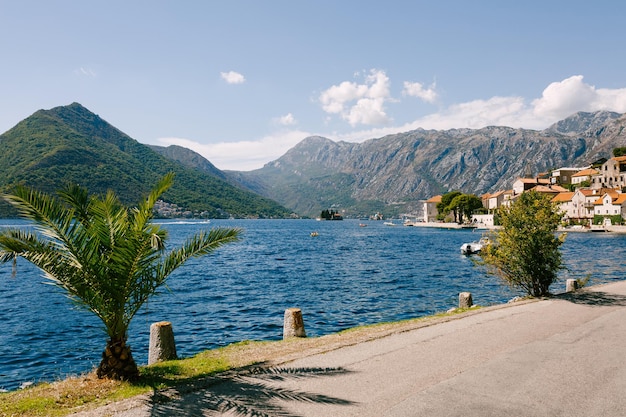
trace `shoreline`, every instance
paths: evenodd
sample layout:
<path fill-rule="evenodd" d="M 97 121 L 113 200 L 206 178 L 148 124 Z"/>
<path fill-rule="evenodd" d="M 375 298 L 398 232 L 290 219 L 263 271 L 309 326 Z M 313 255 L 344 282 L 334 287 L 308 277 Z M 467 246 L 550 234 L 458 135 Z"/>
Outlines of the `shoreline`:
<path fill-rule="evenodd" d="M 440 222 L 422 222 L 416 221 L 414 222 L 405 222 L 402 226 L 411 227 L 434 228 L 440 229 L 457 230 L 476 230 L 480 231 L 485 230 L 496 230 L 500 228 L 499 226 L 489 226 L 482 223 L 474 225 L 464 225 L 452 222 L 448 223 Z"/>
<path fill-rule="evenodd" d="M 429 328 L 451 322 L 461 320 L 478 315 L 545 301 L 555 301 L 573 296 L 570 294 L 601 291 L 603 287 L 619 284 L 618 281 L 587 286 L 573 293 L 555 292 L 550 298 L 528 298 L 485 306 L 476 305 L 469 309 L 443 312 L 433 315 L 398 321 L 359 326 L 323 336 L 272 341 L 245 341 L 222 348 L 208 350 L 200 353 L 218 356 L 226 354 L 231 365 L 227 371 L 182 381 L 169 387 L 148 393 L 136 395 L 120 400 L 108 400 L 105 404 L 87 403 L 78 408 L 72 407 L 67 415 L 90 417 L 111 415 L 138 407 L 152 400 L 156 392 L 168 399 L 168 392 L 189 393 L 205 389 L 213 384 L 223 375 L 237 375 L 248 372 L 251 366 L 266 368 L 289 366 L 290 363 L 314 356 L 325 355 L 338 350 L 357 346 L 389 337 L 394 337 L 421 329 Z M 93 372 L 89 374 L 78 375 L 71 378 L 85 381 L 92 376 Z M 17 390 L 2 395 L 9 395 L 15 392 L 23 392 L 28 396 L 29 390 Z M 67 379 L 53 383 L 62 385 Z M 27 416 L 39 414 L 20 414 Z M 181 362 L 190 358 L 182 358 Z"/>
<path fill-rule="evenodd" d="M 197 403 L 198 397 L 202 397 L 207 391 L 220 393 L 221 385 L 240 378 L 253 378 L 257 375 L 264 375 L 264 369 L 277 373 L 277 381 L 281 380 L 290 385 L 288 378 L 279 378 L 281 370 L 298 369 L 333 370 L 332 366 L 337 366 L 334 358 L 341 358 L 352 366 L 361 367 L 361 363 L 368 357 L 377 364 L 385 358 L 371 350 L 382 349 L 389 355 L 402 349 L 391 347 L 400 339 L 423 339 L 432 343 L 441 337 L 428 336 L 435 333 L 463 344 L 465 339 L 457 337 L 447 329 L 464 329 L 469 326 L 497 324 L 507 317 L 512 317 L 517 324 L 520 316 L 517 309 L 524 312 L 537 310 L 536 314 L 542 315 L 545 308 L 536 306 L 563 306 L 556 307 L 558 311 L 569 310 L 570 306 L 578 304 L 584 306 L 587 300 L 595 300 L 605 296 L 608 302 L 613 300 L 611 288 L 606 292 L 602 291 L 603 287 L 616 286 L 623 287 L 624 282 L 594 285 L 573 293 L 560 293 L 548 298 L 529 299 L 467 310 L 460 313 L 428 317 L 400 322 L 366 326 L 316 338 L 296 338 L 274 343 L 261 355 L 265 360 L 229 370 L 223 377 L 210 377 L 187 384 L 160 391 L 155 404 L 155 394 L 146 394 L 78 413 L 72 415 L 76 417 L 97 417 L 117 414 L 132 415 L 137 412 L 147 415 L 157 409 L 183 409 Z M 359 382 L 352 388 L 346 388 L 341 382 L 337 388 L 326 388 L 343 399 L 360 390 L 363 383 Z M 425 366 L 418 366 L 418 372 L 431 372 L 430 367 L 435 368 L 447 362 L 438 360 Z M 572 322 L 576 322 L 575 315 L 563 313 L 554 315 L 557 321 L 565 318 Z M 528 331 L 532 340 L 537 340 L 536 329 L 532 326 L 522 328 L 524 332 Z M 360 373 L 387 369 L 386 365 L 372 370 L 371 366 L 364 365 Z M 371 400 L 375 409 L 371 412 L 362 415 L 380 415 L 376 400 Z M 492 344 L 485 339 L 478 337 L 486 342 L 472 348 L 489 349 Z M 462 358 L 464 349 L 445 350 Z M 403 386 L 402 378 L 398 378 L 391 372 L 394 384 L 398 383 Z M 430 352 L 429 347 L 421 343 L 408 345 L 425 349 Z M 564 304 L 560 303 L 574 300 L 578 297 L 582 299 L 581 303 Z M 421 361 L 419 356 L 404 358 L 408 361 Z M 559 335 L 564 331 L 562 326 L 558 325 L 555 330 Z M 324 409 L 324 414 L 316 413 L 305 415 L 334 415 Z M 371 385 L 375 380 L 365 376 L 365 382 Z M 301 383 L 308 383 L 306 379 L 292 383 L 299 387 Z M 358 411 L 366 404 L 355 402 Z M 393 396 L 385 394 L 385 389 L 381 395 L 387 400 Z M 454 381 L 453 377 L 444 377 L 443 381 Z M 319 407 L 328 407 L 327 403 L 314 404 Z M 378 383 L 374 382 L 373 389 L 380 390 Z M 322 385 L 312 382 L 317 389 L 322 389 Z M 496 346 L 494 351 L 489 355 L 498 354 L 499 350 Z M 439 350 L 435 349 L 431 354 L 438 355 Z M 419 389 L 417 396 L 426 392 Z M 623 305 L 617 297 L 617 306 Z M 430 329 L 423 332 L 414 332 L 421 329 Z M 531 346 L 523 341 L 522 346 Z M 490 363 L 481 361 L 481 366 Z M 469 365 L 468 372 L 474 367 Z M 341 389 L 340 395 L 335 389 Z M 602 298 L 598 303 L 602 306 Z M 358 378 L 358 370 L 354 377 Z M 318 378 L 308 378 L 314 381 Z"/>

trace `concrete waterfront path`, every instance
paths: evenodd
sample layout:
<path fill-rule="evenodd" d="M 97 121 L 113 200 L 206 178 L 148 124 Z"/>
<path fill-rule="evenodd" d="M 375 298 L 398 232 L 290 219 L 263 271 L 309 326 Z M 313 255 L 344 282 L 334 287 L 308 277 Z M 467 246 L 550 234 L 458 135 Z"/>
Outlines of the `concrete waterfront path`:
<path fill-rule="evenodd" d="M 618 416 L 626 416 L 626 281 L 595 287 L 545 300 L 490 308 L 460 318 L 299 359 L 268 368 L 257 368 L 217 380 L 202 389 L 172 396 L 165 402 L 153 396 L 120 409 L 97 410 L 88 415 L 150 416 L 188 415 L 192 416 L 247 415 L 290 416 Z"/>

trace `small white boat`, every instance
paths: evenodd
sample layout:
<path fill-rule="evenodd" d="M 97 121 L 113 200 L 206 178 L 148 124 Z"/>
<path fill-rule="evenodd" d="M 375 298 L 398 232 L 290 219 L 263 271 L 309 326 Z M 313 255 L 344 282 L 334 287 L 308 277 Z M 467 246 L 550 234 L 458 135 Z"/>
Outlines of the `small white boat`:
<path fill-rule="evenodd" d="M 478 241 L 468 243 L 464 243 L 460 248 L 462 255 L 468 255 L 479 254 L 486 245 L 490 243 L 488 239 L 483 237 Z"/>
<path fill-rule="evenodd" d="M 383 224 L 386 226 L 396 226 L 396 224 L 392 222 L 384 222 Z"/>

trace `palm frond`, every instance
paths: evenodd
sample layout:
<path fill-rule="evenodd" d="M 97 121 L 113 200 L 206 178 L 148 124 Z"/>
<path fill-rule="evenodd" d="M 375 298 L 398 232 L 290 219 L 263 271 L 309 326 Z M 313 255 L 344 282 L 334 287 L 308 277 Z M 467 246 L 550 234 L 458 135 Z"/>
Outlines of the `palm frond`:
<path fill-rule="evenodd" d="M 134 212 L 133 226 L 136 232 L 143 231 L 153 215 L 153 209 L 155 204 L 161 195 L 164 193 L 173 185 L 174 173 L 170 172 L 163 177 L 156 185 L 145 200 L 140 203 L 138 208 Z"/>
<path fill-rule="evenodd" d="M 170 273 L 179 267 L 191 258 L 205 255 L 228 243 L 234 242 L 238 240 L 242 230 L 238 228 L 214 228 L 207 232 L 203 231 L 198 233 L 187 240 L 182 246 L 177 249 L 172 251 L 165 259 L 161 266 L 160 278 L 164 281 Z"/>
<path fill-rule="evenodd" d="M 86 228 L 91 220 L 89 213 L 89 208 L 91 200 L 88 193 L 87 189 L 75 184 L 69 184 L 57 193 L 64 202 L 75 210 L 74 217 L 77 221 L 81 222 Z"/>
<path fill-rule="evenodd" d="M 74 209 L 63 204 L 55 198 L 27 187 L 19 186 L 15 190 L 15 194 L 11 195 L 5 195 L 4 198 L 16 208 L 22 218 L 32 221 L 36 230 L 40 233 L 41 237 L 46 238 L 49 242 L 55 246 L 59 253 L 63 253 L 69 256 L 74 256 L 74 263 L 80 263 L 76 255 L 81 253 L 80 247 L 76 247 L 73 237 L 80 236 L 81 223 L 75 221 L 74 213 Z"/>

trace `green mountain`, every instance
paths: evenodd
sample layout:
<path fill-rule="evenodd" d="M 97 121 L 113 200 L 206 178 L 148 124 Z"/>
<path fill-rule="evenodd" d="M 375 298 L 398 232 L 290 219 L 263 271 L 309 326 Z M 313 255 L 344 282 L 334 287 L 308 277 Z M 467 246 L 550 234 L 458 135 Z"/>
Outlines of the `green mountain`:
<path fill-rule="evenodd" d="M 133 204 L 146 195 L 159 178 L 171 171 L 175 173 L 175 185 L 163 196 L 166 203 L 174 204 L 196 216 L 214 218 L 241 217 L 281 218 L 289 216 L 291 212 L 274 201 L 228 183 L 221 172 L 191 167 L 163 155 L 131 138 L 79 104 L 74 104 L 38 111 L 0 136 L 0 192 L 5 192 L 18 184 L 24 184 L 46 192 L 53 193 L 67 183 L 76 183 L 86 187 L 90 192 L 101 194 L 110 189 L 116 192 L 124 203 Z M 12 215 L 7 204 L 1 203 L 0 216 Z"/>

